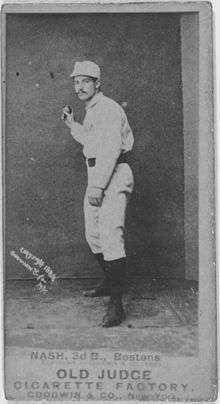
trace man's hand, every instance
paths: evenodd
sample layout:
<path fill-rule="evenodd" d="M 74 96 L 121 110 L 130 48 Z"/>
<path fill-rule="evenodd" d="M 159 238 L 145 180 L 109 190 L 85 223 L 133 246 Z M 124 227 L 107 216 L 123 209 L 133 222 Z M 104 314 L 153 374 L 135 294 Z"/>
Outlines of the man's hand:
<path fill-rule="evenodd" d="M 61 119 L 64 121 L 67 126 L 71 129 L 74 123 L 74 119 L 73 112 L 69 106 L 65 106 L 62 111 Z"/>
<path fill-rule="evenodd" d="M 89 187 L 87 192 L 89 204 L 93 206 L 100 207 L 102 204 L 103 199 L 104 195 L 103 193 L 103 189 L 96 187 Z"/>

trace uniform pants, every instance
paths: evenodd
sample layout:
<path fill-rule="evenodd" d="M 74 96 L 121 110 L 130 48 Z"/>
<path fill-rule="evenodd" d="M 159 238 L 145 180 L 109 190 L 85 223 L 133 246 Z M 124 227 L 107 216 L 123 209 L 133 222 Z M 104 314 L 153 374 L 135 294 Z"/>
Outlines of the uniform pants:
<path fill-rule="evenodd" d="M 126 256 L 124 242 L 124 236 L 125 214 L 127 204 L 131 193 L 133 189 L 133 175 L 128 163 L 121 163 L 116 166 L 110 182 L 104 193 L 104 197 L 101 207 L 91 206 L 88 201 L 87 190 L 86 192 L 84 202 L 85 230 L 86 239 L 93 253 L 103 253 L 105 261 L 112 261 Z M 93 176 L 93 167 L 88 167 L 88 187 L 92 184 L 94 179 Z"/>

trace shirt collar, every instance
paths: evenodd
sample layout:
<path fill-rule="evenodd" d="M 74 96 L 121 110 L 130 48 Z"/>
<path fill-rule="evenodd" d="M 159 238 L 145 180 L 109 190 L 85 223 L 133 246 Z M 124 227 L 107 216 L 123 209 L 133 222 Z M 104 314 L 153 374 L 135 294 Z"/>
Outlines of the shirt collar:
<path fill-rule="evenodd" d="M 93 96 L 94 97 L 87 102 L 86 103 L 85 109 L 87 110 L 92 107 L 97 103 L 100 101 L 103 96 L 103 94 L 101 91 L 97 93 Z"/>

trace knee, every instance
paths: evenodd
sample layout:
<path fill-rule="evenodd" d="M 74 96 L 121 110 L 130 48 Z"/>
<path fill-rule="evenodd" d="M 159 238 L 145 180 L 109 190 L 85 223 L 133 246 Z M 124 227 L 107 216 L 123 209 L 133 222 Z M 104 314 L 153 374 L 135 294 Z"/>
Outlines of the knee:
<path fill-rule="evenodd" d="M 106 225 L 104 226 L 100 226 L 100 239 L 101 239 L 103 244 L 106 245 L 114 245 L 124 243 L 124 227 L 122 226 L 116 225 L 114 226 L 110 225 Z"/>

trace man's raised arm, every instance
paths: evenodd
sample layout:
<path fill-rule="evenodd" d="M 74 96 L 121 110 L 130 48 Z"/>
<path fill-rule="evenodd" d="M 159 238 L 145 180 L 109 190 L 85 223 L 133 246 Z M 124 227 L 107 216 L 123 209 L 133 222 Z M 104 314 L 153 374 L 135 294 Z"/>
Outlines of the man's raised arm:
<path fill-rule="evenodd" d="M 71 108 L 69 106 L 65 106 L 63 109 L 63 110 L 61 118 L 68 127 L 70 128 L 71 134 L 75 140 L 83 145 L 84 143 L 84 135 L 85 133 L 82 125 L 74 120 L 73 112 Z"/>

